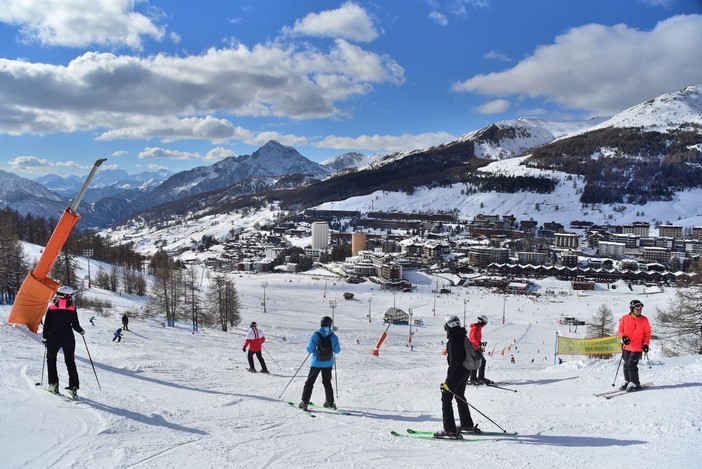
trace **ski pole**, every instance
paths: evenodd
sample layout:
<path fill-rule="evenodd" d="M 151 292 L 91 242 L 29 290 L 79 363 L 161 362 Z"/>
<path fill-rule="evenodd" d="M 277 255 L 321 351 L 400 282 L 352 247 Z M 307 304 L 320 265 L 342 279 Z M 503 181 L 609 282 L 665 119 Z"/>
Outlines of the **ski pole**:
<path fill-rule="evenodd" d="M 281 393 L 279 396 L 279 398 L 281 398 L 283 394 L 288 387 L 296 376 L 309 357 L 310 357 L 311 353 L 309 353 L 298 369 L 293 376 Z"/>
<path fill-rule="evenodd" d="M 36 386 L 43 386 L 43 380 L 44 370 L 46 362 L 47 352 L 46 346 L 44 346 L 44 358 L 42 364 L 41 382 L 39 383 L 35 383 Z"/>
<path fill-rule="evenodd" d="M 517 393 L 517 390 L 512 389 L 503 387 L 493 384 L 488 384 L 485 386 L 492 387 L 503 390 Z"/>
<path fill-rule="evenodd" d="M 273 362 L 277 365 L 279 369 L 282 369 L 278 363 L 276 362 L 272 356 L 265 347 L 262 346 L 262 349 L 266 352 Z"/>
<path fill-rule="evenodd" d="M 450 389 L 446 383 L 441 383 L 441 389 L 445 390 L 453 394 L 456 398 L 460 400 L 479 413 L 487 419 L 505 433 L 507 433 L 507 431 L 479 410 L 469 403 L 463 398 L 459 396 L 454 392 Z"/>
<path fill-rule="evenodd" d="M 648 358 L 648 353 L 646 352 L 645 351 L 644 356 L 647 361 L 649 370 L 652 367 L 650 361 L 649 356 Z"/>
<path fill-rule="evenodd" d="M 623 356 L 623 351 L 620 357 L 620 359 L 615 375 L 614 380 L 612 384 L 613 388 L 616 384 L 616 380 L 618 373 L 620 367 L 622 362 Z"/>
<path fill-rule="evenodd" d="M 98 379 L 94 364 L 91 357 L 84 335 L 81 334 L 82 337 L 84 342 L 89 359 L 95 375 L 97 384 L 98 384 L 100 390 L 101 390 L 101 386 Z"/>

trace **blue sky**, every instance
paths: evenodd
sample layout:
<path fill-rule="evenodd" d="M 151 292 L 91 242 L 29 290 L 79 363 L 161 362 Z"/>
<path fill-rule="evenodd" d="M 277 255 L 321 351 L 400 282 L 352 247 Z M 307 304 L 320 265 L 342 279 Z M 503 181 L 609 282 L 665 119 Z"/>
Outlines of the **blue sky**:
<path fill-rule="evenodd" d="M 178 171 L 211 164 L 227 156 L 249 154 L 272 138 L 295 148 L 315 162 L 350 151 L 372 154 L 422 148 L 451 140 L 496 121 L 526 116 L 565 120 L 611 115 L 648 99 L 702 81 L 702 0 L 427 0 L 347 1 L 117 0 L 0 0 L 0 160 L 3 168 L 28 178 L 50 173 L 85 175 L 95 159 L 107 157 L 107 165 L 134 173 L 162 168 Z"/>

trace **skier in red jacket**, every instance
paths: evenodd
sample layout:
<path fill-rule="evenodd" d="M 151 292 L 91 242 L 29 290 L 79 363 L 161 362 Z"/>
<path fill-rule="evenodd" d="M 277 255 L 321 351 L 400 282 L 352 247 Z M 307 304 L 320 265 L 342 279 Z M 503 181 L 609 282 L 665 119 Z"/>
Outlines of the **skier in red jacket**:
<path fill-rule="evenodd" d="M 257 322 L 252 322 L 248 331 L 244 345 L 242 349 L 245 353 L 248 346 L 248 357 L 249 367 L 248 371 L 256 374 L 253 357 L 255 353 L 261 366 L 261 373 L 269 373 L 261 352 L 263 344 L 265 341 L 265 335 L 263 330 L 257 328 Z"/>
<path fill-rule="evenodd" d="M 630 303 L 630 312 L 622 317 L 619 323 L 618 334 L 622 343 L 622 360 L 624 363 L 624 375 L 625 383 L 619 388 L 622 390 L 633 391 L 641 387 L 638 369 L 638 363 L 641 358 L 643 353 L 648 353 L 651 335 L 651 328 L 648 318 L 642 315 L 642 311 L 644 304 L 638 300 L 632 300 Z"/>
<path fill-rule="evenodd" d="M 482 341 L 482 328 L 488 323 L 488 319 L 486 315 L 481 315 L 477 317 L 477 322 L 470 325 L 469 340 L 473 346 L 473 347 L 480 355 L 482 359 L 482 363 L 479 370 L 472 370 L 469 381 L 470 383 L 475 385 L 484 384 L 492 384 L 494 381 L 485 378 L 485 372 L 486 362 L 484 356 L 484 350 L 486 343 Z"/>

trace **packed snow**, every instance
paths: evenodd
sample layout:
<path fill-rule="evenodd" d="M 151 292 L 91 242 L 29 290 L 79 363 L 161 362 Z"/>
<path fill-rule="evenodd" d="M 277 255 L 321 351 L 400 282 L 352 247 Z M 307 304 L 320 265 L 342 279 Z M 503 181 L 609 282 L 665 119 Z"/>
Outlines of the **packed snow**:
<path fill-rule="evenodd" d="M 655 332 L 656 308 L 665 308 L 675 292 L 671 288 L 648 294 L 643 286 L 619 284 L 613 290 L 599 284 L 594 292 L 573 292 L 568 283 L 549 279 L 538 281 L 539 298 L 497 294 L 486 289 L 450 286 L 448 278 L 406 272 L 417 288 L 410 293 L 381 290 L 375 283 L 348 284 L 321 269 L 303 274 L 233 274 L 243 304 L 241 324 L 227 332 L 207 327 L 195 332 L 187 321 L 164 328 L 164 318 L 145 318 L 142 313 L 143 299 L 92 288 L 83 291 L 87 296 L 113 303 L 108 313 L 78 310 L 85 336 L 76 335 L 76 355 L 81 384 L 78 402 L 51 395 L 41 389 L 47 385 L 40 334 L 30 333 L 25 326 L 5 324 L 11 307 L 0 304 L 0 348 L 3 358 L 0 371 L 0 450 L 3 468 L 69 467 L 74 468 L 226 468 L 289 468 L 293 467 L 374 468 L 511 467 L 686 468 L 699 467 L 702 426 L 702 357 L 664 358 L 655 339 L 648 358 L 640 363 L 641 381 L 655 383 L 653 388 L 607 400 L 592 394 L 611 390 L 623 380 L 618 358 L 600 360 L 579 356 L 561 356 L 563 364 L 557 364 L 555 336 L 582 337 L 586 328 L 558 324 L 561 315 L 589 320 L 604 303 L 620 318 L 633 298 L 642 300 Z M 442 322 L 448 313 L 470 323 L 481 313 L 490 317 L 484 332 L 489 357 L 486 376 L 508 389 L 470 386 L 466 393 L 474 421 L 484 430 L 519 432 L 515 435 L 469 437 L 470 441 L 416 440 L 392 436 L 390 431 L 441 429 L 440 388 L 446 374 Z M 351 415 L 317 412 L 314 418 L 287 403 L 298 403 L 309 367 L 305 345 L 323 315 L 333 315 L 342 348 L 333 378 L 337 405 Z M 264 357 L 272 374 L 249 373 L 242 347 L 249 322 L 256 321 L 266 334 Z M 392 325 L 377 357 L 370 354 L 386 326 L 382 315 L 392 305 L 409 312 L 423 324 L 412 326 L 412 347 L 408 325 Z M 131 318 L 121 344 L 111 341 L 125 311 Z M 67 385 L 67 371 L 59 354 L 60 387 Z M 311 399 L 321 404 L 324 397 L 320 378 Z M 268 281 L 264 314 L 262 281 Z M 434 295 L 436 287 L 451 289 L 449 294 Z M 210 272 L 202 272 L 205 285 Z"/>

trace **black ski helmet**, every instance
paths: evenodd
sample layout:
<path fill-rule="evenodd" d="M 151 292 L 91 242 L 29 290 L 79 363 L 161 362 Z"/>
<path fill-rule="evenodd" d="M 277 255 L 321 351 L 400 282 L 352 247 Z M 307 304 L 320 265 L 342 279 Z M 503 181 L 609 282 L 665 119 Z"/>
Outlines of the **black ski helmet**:
<path fill-rule="evenodd" d="M 328 316 L 324 316 L 321 320 L 321 326 L 325 326 L 330 327 L 332 326 L 333 322 L 332 318 Z"/>
<path fill-rule="evenodd" d="M 250 326 L 251 328 L 256 327 L 257 327 L 257 323 L 255 322 L 251 322 Z"/>
<path fill-rule="evenodd" d="M 633 309 L 638 306 L 642 306 L 643 308 L 644 304 L 641 301 L 637 300 L 632 300 L 630 303 L 630 309 L 634 310 Z"/>

